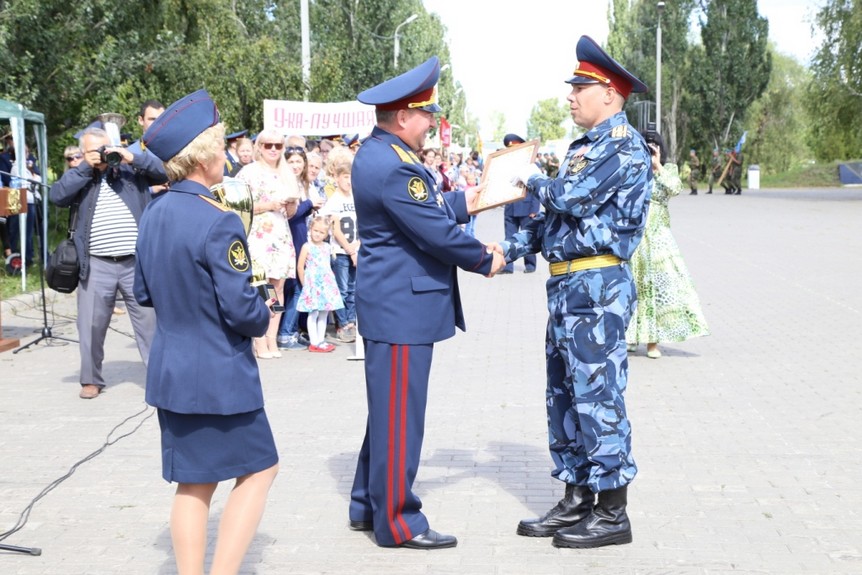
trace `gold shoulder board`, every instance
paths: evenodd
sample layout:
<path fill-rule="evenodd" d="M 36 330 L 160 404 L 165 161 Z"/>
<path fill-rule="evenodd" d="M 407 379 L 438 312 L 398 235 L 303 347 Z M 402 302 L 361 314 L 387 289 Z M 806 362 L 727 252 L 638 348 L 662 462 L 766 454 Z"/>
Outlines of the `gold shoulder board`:
<path fill-rule="evenodd" d="M 390 145 L 395 151 L 403 162 L 411 164 L 418 163 L 414 161 L 411 157 L 410 153 L 409 153 L 398 146 L 394 144 Z"/>
<path fill-rule="evenodd" d="M 223 211 L 230 211 L 230 209 L 224 205 L 219 202 L 215 200 L 205 196 L 199 195 L 198 197 L 215 207 Z"/>

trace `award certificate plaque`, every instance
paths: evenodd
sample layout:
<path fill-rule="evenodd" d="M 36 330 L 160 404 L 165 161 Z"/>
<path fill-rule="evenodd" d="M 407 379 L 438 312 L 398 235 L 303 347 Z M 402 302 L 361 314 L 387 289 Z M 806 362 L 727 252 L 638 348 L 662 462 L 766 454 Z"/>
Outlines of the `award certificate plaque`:
<path fill-rule="evenodd" d="M 527 142 L 496 151 L 486 158 L 481 183 L 487 185 L 480 193 L 476 213 L 489 209 L 521 200 L 526 196 L 526 188 L 521 185 L 513 185 L 512 180 L 525 166 L 535 161 L 540 142 L 538 139 Z"/>

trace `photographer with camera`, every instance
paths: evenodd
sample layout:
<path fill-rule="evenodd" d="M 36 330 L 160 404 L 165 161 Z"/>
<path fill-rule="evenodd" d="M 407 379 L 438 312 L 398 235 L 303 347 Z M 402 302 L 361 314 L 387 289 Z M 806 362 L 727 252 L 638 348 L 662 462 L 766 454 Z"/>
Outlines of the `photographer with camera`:
<path fill-rule="evenodd" d="M 65 172 L 50 188 L 50 201 L 61 207 L 78 207 L 78 218 L 74 240 L 80 266 L 79 285 L 77 290 L 79 346 L 81 358 L 80 380 L 81 388 L 79 398 L 90 399 L 97 397 L 105 386 L 102 371 L 105 338 L 118 292 L 126 303 L 140 354 L 146 366 L 155 326 L 154 310 L 138 305 L 133 294 L 136 243 L 140 218 L 151 197 L 150 186 L 166 183 L 167 179 L 162 163 L 151 154 L 133 152 L 129 149 L 113 145 L 107 132 L 100 128 L 90 126 L 80 135 L 79 146 L 84 155 L 83 162 Z"/>

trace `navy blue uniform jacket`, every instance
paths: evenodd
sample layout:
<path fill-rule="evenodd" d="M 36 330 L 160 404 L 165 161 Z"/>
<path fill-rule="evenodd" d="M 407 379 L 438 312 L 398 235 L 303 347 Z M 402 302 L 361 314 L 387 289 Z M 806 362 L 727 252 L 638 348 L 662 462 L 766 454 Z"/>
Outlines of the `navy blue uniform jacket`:
<path fill-rule="evenodd" d="M 465 326 L 457 280 L 457 267 L 487 276 L 493 261 L 482 243 L 464 233 L 457 224 L 469 221 L 464 193 L 457 192 L 445 194 L 437 190 L 435 177 L 401 139 L 376 126 L 358 151 L 352 167 L 352 183 L 357 216 L 358 235 L 361 241 L 357 266 L 356 303 L 359 332 L 364 338 L 380 342 L 413 345 L 433 343 L 454 336 L 456 326 L 464 330 Z"/>
<path fill-rule="evenodd" d="M 146 396 L 147 404 L 174 412 L 225 415 L 249 412 L 263 407 L 263 397 L 257 364 L 251 346 L 251 337 L 264 335 L 270 320 L 270 313 L 264 301 L 250 284 L 251 273 L 245 231 L 239 217 L 215 201 L 205 186 L 189 181 L 180 181 L 150 203 L 143 215 L 139 230 L 134 291 L 138 303 L 156 308 L 157 328 L 148 362 Z"/>

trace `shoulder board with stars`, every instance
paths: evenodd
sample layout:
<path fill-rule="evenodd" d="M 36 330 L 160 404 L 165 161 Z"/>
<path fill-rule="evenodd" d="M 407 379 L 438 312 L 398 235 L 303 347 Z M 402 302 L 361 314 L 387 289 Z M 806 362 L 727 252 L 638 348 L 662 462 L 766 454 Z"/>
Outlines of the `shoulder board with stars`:
<path fill-rule="evenodd" d="M 390 145 L 397 154 L 401 160 L 403 162 L 411 164 L 419 163 L 418 160 L 414 161 L 415 156 L 410 157 L 412 154 L 404 150 L 400 147 L 394 144 Z"/>
<path fill-rule="evenodd" d="M 624 138 L 628 136 L 628 126 L 624 124 L 613 127 L 611 134 L 611 137 L 616 138 Z"/>
<path fill-rule="evenodd" d="M 230 211 L 230 209 L 223 204 L 213 199 L 206 196 L 200 195 L 198 197 L 205 201 L 211 205 L 223 211 Z"/>

